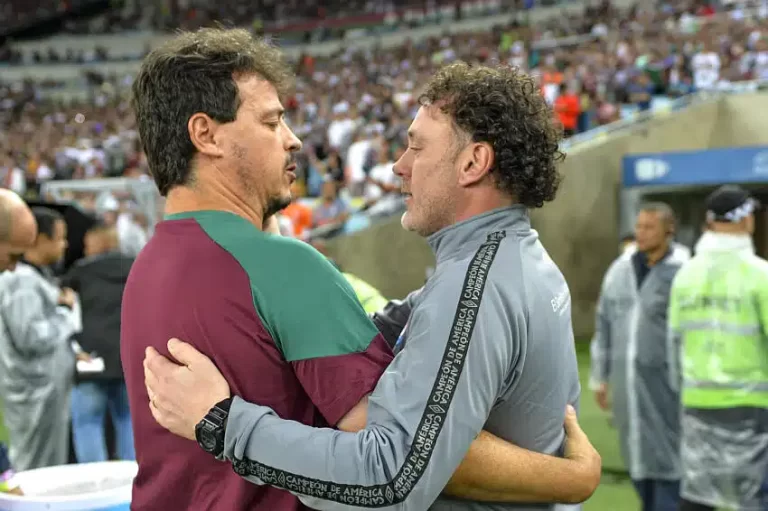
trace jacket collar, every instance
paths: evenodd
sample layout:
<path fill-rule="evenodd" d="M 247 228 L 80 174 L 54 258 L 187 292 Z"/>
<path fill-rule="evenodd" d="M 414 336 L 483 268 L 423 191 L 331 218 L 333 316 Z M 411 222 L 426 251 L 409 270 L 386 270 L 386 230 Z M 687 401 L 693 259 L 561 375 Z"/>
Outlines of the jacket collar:
<path fill-rule="evenodd" d="M 695 249 L 696 254 L 703 253 L 733 252 L 755 254 L 755 249 L 751 236 L 747 234 L 731 234 L 706 231 L 701 237 L 697 243 Z"/>
<path fill-rule="evenodd" d="M 489 233 L 502 230 L 511 231 L 526 232 L 531 229 L 530 221 L 527 208 L 520 205 L 495 209 L 459 222 L 444 228 L 428 237 L 427 240 L 435 255 L 438 264 L 442 261 L 453 256 L 469 247 L 475 251 L 478 244 L 485 241 Z"/>

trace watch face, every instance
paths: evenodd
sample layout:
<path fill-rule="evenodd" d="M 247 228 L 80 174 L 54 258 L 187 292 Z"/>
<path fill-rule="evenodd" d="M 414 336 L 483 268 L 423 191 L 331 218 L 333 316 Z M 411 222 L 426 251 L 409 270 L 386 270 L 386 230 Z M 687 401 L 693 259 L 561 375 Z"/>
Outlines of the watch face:
<path fill-rule="evenodd" d="M 216 445 L 216 440 L 214 435 L 210 432 L 206 431 L 202 431 L 199 438 L 201 446 L 206 452 L 214 452 Z"/>

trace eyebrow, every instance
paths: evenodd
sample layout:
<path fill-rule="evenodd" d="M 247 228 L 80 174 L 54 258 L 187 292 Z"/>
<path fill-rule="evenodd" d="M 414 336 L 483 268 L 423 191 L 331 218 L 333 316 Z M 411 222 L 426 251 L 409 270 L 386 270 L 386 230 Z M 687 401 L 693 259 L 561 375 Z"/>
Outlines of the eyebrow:
<path fill-rule="evenodd" d="M 275 107 L 262 112 L 261 117 L 264 119 L 272 117 L 277 116 L 281 118 L 283 117 L 285 113 L 285 109 L 282 107 Z"/>
<path fill-rule="evenodd" d="M 416 132 L 412 130 L 408 130 L 407 135 L 409 141 L 416 142 L 422 141 L 422 139 L 421 135 Z"/>

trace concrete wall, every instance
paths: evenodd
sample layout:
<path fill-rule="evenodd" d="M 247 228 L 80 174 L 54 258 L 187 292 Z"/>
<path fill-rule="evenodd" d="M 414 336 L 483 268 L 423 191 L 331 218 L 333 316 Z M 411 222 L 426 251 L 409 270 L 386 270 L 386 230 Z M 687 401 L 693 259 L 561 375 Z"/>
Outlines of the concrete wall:
<path fill-rule="evenodd" d="M 694 105 L 680 112 L 663 114 L 650 121 L 596 141 L 582 144 L 571 149 L 561 169 L 565 179 L 556 200 L 532 214 L 533 223 L 547 249 L 568 280 L 572 293 L 574 330 L 580 339 L 592 334 L 594 322 L 594 307 L 604 273 L 618 253 L 619 193 L 623 156 L 633 153 L 707 149 L 717 147 L 749 146 L 768 143 L 768 118 L 759 113 L 768 110 L 768 95 L 750 94 L 724 98 Z M 390 298 L 399 298 L 423 284 L 427 269 L 435 264 L 432 255 L 424 240 L 401 229 L 398 217 L 353 236 L 331 240 L 328 251 L 349 271 L 377 286 Z"/>
<path fill-rule="evenodd" d="M 405 231 L 401 226 L 399 215 L 358 233 L 330 240 L 327 246 L 328 255 L 334 259 L 345 271 L 360 277 L 379 289 L 384 296 L 391 299 L 404 297 L 411 291 L 421 287 L 426 279 L 428 269 L 434 267 L 434 256 L 429 246 L 423 238 L 413 233 Z"/>
<path fill-rule="evenodd" d="M 618 246 L 619 191 L 621 180 L 622 158 L 629 153 L 681 150 L 696 150 L 709 147 L 714 127 L 721 108 L 718 101 L 696 105 L 678 113 L 663 116 L 636 128 L 581 147 L 577 146 L 569 152 L 562 166 L 564 180 L 556 200 L 532 214 L 533 225 L 539 232 L 543 243 L 565 275 L 571 289 L 574 326 L 577 336 L 590 335 L 593 327 L 595 301 L 598 294 L 602 276 L 610 263 L 617 256 Z"/>
<path fill-rule="evenodd" d="M 721 111 L 713 132 L 710 148 L 743 147 L 759 145 L 764 145 L 768 143 L 768 117 L 763 113 L 768 111 L 768 94 L 751 94 L 730 96 L 721 102 Z"/>

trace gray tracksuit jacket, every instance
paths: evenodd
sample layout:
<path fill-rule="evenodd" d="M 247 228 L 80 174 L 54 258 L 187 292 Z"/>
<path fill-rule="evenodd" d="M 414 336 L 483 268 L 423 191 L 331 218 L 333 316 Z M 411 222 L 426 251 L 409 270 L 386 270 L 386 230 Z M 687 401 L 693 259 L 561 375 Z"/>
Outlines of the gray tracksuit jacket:
<path fill-rule="evenodd" d="M 563 420 L 567 403 L 576 405 L 580 390 L 571 319 L 570 294 L 564 278 L 539 241 L 525 208 L 516 206 L 492 211 L 443 229 L 428 238 L 437 260 L 435 273 L 413 300 L 413 309 L 397 349 L 397 355 L 370 397 L 367 427 L 358 434 L 315 428 L 279 418 L 271 409 L 234 398 L 227 425 L 224 457 L 233 462 L 234 470 L 256 484 L 267 484 L 293 492 L 310 507 L 323 510 L 382 508 L 404 510 L 447 510 L 556 509 L 555 505 L 489 504 L 449 499 L 440 494 L 482 428 L 523 448 L 556 455 L 564 444 Z"/>

